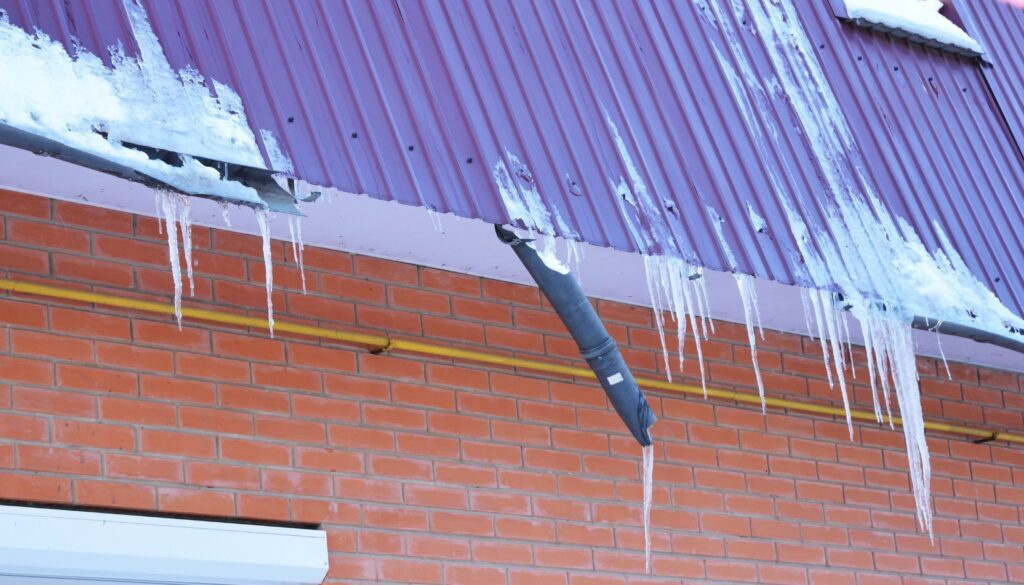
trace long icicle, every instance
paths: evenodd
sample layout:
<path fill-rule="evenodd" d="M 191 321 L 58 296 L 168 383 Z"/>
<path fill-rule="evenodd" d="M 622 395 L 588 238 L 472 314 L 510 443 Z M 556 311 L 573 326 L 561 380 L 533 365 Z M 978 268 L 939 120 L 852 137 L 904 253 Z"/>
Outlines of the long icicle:
<path fill-rule="evenodd" d="M 266 210 L 260 209 L 256 211 L 256 216 L 259 226 L 262 239 L 262 246 L 265 274 L 265 284 L 267 295 L 267 314 L 270 336 L 274 338 L 274 324 L 272 295 L 273 289 L 273 280 L 270 229 L 270 222 L 269 215 Z"/>
<path fill-rule="evenodd" d="M 754 284 L 751 276 L 744 274 L 734 274 L 736 282 L 741 297 L 753 368 L 754 368 L 759 395 L 761 399 L 762 414 L 766 414 L 765 392 L 757 356 L 757 343 L 754 326 L 756 298 L 756 293 L 753 289 Z"/>
<path fill-rule="evenodd" d="M 186 272 L 189 284 L 189 297 L 195 297 L 195 290 L 193 274 L 192 247 L 192 230 L 191 207 L 191 200 L 186 195 L 179 195 L 178 199 L 179 207 L 179 222 L 181 229 L 183 250 L 186 267 Z"/>
<path fill-rule="evenodd" d="M 161 212 L 166 226 L 166 232 L 169 260 L 172 274 L 174 301 L 174 313 L 180 331 L 182 327 L 181 299 L 182 293 L 181 270 L 178 246 L 177 225 L 177 198 L 169 194 L 160 193 Z"/>
<path fill-rule="evenodd" d="M 647 575 L 651 573 L 651 554 L 652 544 L 650 525 L 650 519 L 653 495 L 654 444 L 652 444 L 642 447 L 643 471 L 643 499 L 642 518 L 645 541 L 645 567 Z"/>

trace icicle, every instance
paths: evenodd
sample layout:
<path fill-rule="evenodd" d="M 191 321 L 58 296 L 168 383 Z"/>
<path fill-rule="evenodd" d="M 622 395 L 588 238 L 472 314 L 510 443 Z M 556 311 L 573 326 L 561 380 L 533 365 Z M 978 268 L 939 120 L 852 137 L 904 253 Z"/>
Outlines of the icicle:
<path fill-rule="evenodd" d="M 833 364 L 838 381 L 844 406 L 850 438 L 853 441 L 853 430 L 850 406 L 844 372 L 844 360 L 838 328 L 837 312 L 832 304 L 832 296 L 830 292 L 824 291 L 819 291 L 823 316 L 825 320 L 832 352 Z"/>
<path fill-rule="evenodd" d="M 646 278 L 656 325 L 661 343 L 667 378 L 669 382 L 672 382 L 672 375 L 665 337 L 664 330 L 664 318 L 660 304 L 661 292 L 660 285 L 655 276 L 661 276 L 662 271 L 657 258 L 645 255 L 643 258 Z"/>
<path fill-rule="evenodd" d="M 262 244 L 265 275 L 265 283 L 267 294 L 267 317 L 271 339 L 274 335 L 273 301 L 272 303 L 273 281 L 270 230 L 270 222 L 269 215 L 266 210 L 260 209 L 256 211 L 256 216 L 262 239 Z"/>
<path fill-rule="evenodd" d="M 227 227 L 232 227 L 229 211 L 228 204 L 227 202 L 221 202 L 221 208 L 222 218 L 224 222 Z"/>
<path fill-rule="evenodd" d="M 830 388 L 834 388 L 834 382 L 832 377 L 827 344 L 826 344 L 824 324 L 823 325 L 824 317 L 820 303 L 820 299 L 816 290 L 808 291 L 809 297 L 813 311 L 815 321 L 817 326 L 818 336 L 822 351 L 824 364 Z"/>
<path fill-rule="evenodd" d="M 811 324 L 811 307 L 809 291 L 801 287 L 800 292 L 801 301 L 806 329 L 807 337 L 813 339 L 814 337 Z"/>
<path fill-rule="evenodd" d="M 645 566 L 647 574 L 651 574 L 651 542 L 650 517 L 653 495 L 654 444 L 642 447 L 643 469 L 643 499 L 642 518 L 645 541 Z"/>
<path fill-rule="evenodd" d="M 441 215 L 433 209 L 428 207 L 427 209 L 428 215 L 433 226 L 436 232 L 444 235 L 445 233 L 442 223 Z"/>
<path fill-rule="evenodd" d="M 766 414 L 765 392 L 757 357 L 757 348 L 754 327 L 754 317 L 756 302 L 756 293 L 753 289 L 754 285 L 750 276 L 743 274 L 734 274 L 735 278 L 742 301 L 744 315 L 753 365 L 755 372 L 759 395 L 761 399 L 762 414 Z"/>
<path fill-rule="evenodd" d="M 160 193 L 160 207 L 166 228 L 169 259 L 172 274 L 174 298 L 174 313 L 180 330 L 182 326 L 181 299 L 182 292 L 181 271 L 178 246 L 177 225 L 177 198 L 168 194 Z"/>
<path fill-rule="evenodd" d="M 848 357 L 848 361 L 853 379 L 856 379 L 856 371 L 853 353 L 853 347 L 850 333 L 848 316 L 848 312 L 844 310 L 842 313 L 842 321 Z"/>
<path fill-rule="evenodd" d="M 681 322 L 689 313 L 690 322 L 697 352 L 698 363 L 701 376 L 701 383 L 705 400 L 707 397 L 706 374 L 702 351 L 702 345 L 696 320 L 695 312 L 692 308 L 695 306 L 694 297 L 697 291 L 690 291 L 693 285 L 692 281 L 688 278 L 689 271 L 689 266 L 685 265 L 683 270 L 678 270 L 680 286 L 683 293 L 684 301 L 684 305 L 677 308 L 678 317 Z M 682 352 L 682 346 L 679 351 Z M 678 261 L 683 265 L 682 261 Z"/>
<path fill-rule="evenodd" d="M 163 233 L 163 224 L 161 220 L 161 217 L 163 213 L 163 200 L 164 194 L 159 191 L 155 191 L 155 200 L 157 215 L 156 217 L 158 225 L 158 232 L 161 236 Z"/>
<path fill-rule="evenodd" d="M 189 284 L 189 296 L 195 296 L 195 291 L 193 273 L 192 250 L 192 238 L 191 201 L 187 196 L 181 195 L 178 197 L 179 207 L 179 223 L 181 227 L 183 251 L 186 264 L 186 272 Z"/>
<path fill-rule="evenodd" d="M 307 293 L 306 279 L 304 274 L 303 255 L 303 247 L 301 233 L 301 219 L 292 216 L 288 216 L 288 224 L 293 254 L 293 258 L 299 268 L 302 286 L 303 294 Z"/>
<path fill-rule="evenodd" d="M 948 379 L 952 380 L 951 372 L 944 351 L 939 330 L 943 322 L 940 320 L 933 329 L 944 368 Z"/>
<path fill-rule="evenodd" d="M 298 262 L 302 286 L 303 294 L 307 294 L 307 286 L 304 271 L 304 245 L 302 233 L 302 218 L 296 218 L 296 233 L 298 241 Z"/>
<path fill-rule="evenodd" d="M 707 289 L 703 269 L 700 272 L 700 278 L 696 280 L 695 286 L 700 294 L 701 301 L 703 306 L 700 310 L 702 319 L 706 319 L 713 335 L 715 332 L 714 320 L 711 316 L 710 305 L 707 294 Z"/>
<path fill-rule="evenodd" d="M 875 360 L 873 346 L 873 336 L 871 328 L 871 321 L 866 318 L 860 320 L 861 324 L 863 338 L 864 338 L 868 369 L 869 381 L 871 389 L 873 404 L 873 408 L 877 423 L 882 423 L 883 419 L 881 411 L 881 407 L 878 395 L 878 387 L 875 376 Z"/>

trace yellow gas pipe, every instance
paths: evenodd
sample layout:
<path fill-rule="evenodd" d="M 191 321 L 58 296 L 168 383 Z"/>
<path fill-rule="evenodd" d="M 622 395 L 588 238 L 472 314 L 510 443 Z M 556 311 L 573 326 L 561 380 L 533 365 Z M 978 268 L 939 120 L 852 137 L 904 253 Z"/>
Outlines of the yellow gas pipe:
<path fill-rule="evenodd" d="M 370 347 L 380 350 L 399 351 L 520 368 L 533 371 L 593 379 L 594 373 L 587 368 L 561 365 L 526 359 L 384 336 L 342 331 L 275 320 L 274 330 Z M 0 279 L 0 289 L 25 294 L 90 303 L 112 307 L 168 315 L 174 315 L 173 305 L 6 279 Z M 181 316 L 209 322 L 268 329 L 268 320 L 210 310 L 182 307 Z M 1001 441 L 1024 444 L 1024 435 L 975 428 L 936 422 L 926 421 L 924 427 L 929 430 L 970 436 L 989 441 Z M 805 403 L 793 400 L 766 396 L 765 404 L 772 407 L 824 415 L 845 417 L 845 410 L 837 407 Z M 643 387 L 700 396 L 704 396 L 704 389 L 695 386 L 668 382 L 650 378 L 638 377 L 637 382 Z M 761 398 L 755 394 L 708 388 L 706 396 L 760 406 Z M 875 413 L 851 409 L 850 416 L 858 420 L 876 422 Z M 902 424 L 900 417 L 892 417 L 892 424 Z"/>

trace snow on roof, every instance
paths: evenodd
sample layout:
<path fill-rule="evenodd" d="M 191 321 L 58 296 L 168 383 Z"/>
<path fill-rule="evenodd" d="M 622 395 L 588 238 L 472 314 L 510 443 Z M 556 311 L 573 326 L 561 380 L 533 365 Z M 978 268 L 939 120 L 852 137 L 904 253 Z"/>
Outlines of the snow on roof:
<path fill-rule="evenodd" d="M 981 56 L 985 52 L 981 45 L 956 24 L 940 13 L 944 3 L 940 0 L 844 0 L 848 18 L 886 27 L 897 30 L 943 45 L 956 47 Z"/>
<path fill-rule="evenodd" d="M 46 138 L 56 140 L 71 147 L 122 164 L 184 192 L 204 194 L 261 207 L 266 206 L 253 188 L 222 178 L 217 170 L 201 163 L 188 155 L 253 167 L 266 168 L 254 135 L 248 124 L 239 97 L 232 89 L 213 80 L 214 95 L 198 72 L 190 68 L 173 71 L 142 7 L 131 0 L 124 3 L 140 54 L 138 58 L 126 55 L 123 46 L 110 47 L 112 67 L 106 67 L 99 57 L 79 47 L 74 56 L 68 54 L 63 45 L 37 30 L 33 35 L 10 23 L 6 15 L 0 12 L 0 123 Z M 178 167 L 148 157 L 145 153 L 122 144 L 129 143 L 180 153 L 184 164 Z"/>

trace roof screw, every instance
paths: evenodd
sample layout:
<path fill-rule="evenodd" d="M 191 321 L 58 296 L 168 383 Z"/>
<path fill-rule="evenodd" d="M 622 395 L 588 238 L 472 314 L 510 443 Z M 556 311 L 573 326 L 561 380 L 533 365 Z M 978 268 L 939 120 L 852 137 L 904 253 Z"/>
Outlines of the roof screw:
<path fill-rule="evenodd" d="M 352 132 L 351 134 L 351 138 L 356 139 L 358 138 L 358 132 Z"/>
<path fill-rule="evenodd" d="M 287 118 L 287 122 L 290 123 L 294 123 L 295 119 L 293 116 L 291 116 Z"/>
<path fill-rule="evenodd" d="M 466 163 L 468 164 L 472 164 L 473 163 L 473 159 L 474 158 L 470 157 L 466 159 Z"/>
<path fill-rule="evenodd" d="M 415 146 L 413 145 L 409 145 L 408 147 L 408 151 L 410 151 L 410 152 L 415 150 Z"/>

